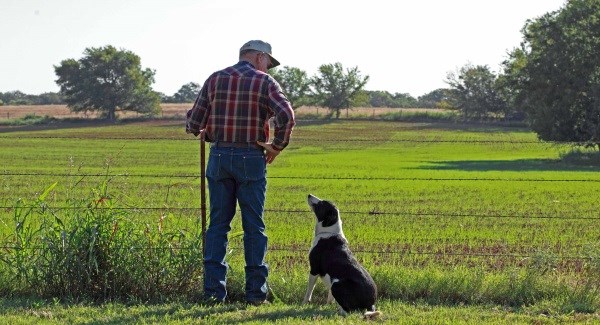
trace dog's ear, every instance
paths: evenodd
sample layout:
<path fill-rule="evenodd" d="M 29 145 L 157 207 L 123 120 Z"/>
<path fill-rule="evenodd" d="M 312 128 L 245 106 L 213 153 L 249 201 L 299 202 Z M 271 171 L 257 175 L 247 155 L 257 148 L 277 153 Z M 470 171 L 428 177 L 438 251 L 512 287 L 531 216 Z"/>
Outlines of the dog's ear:
<path fill-rule="evenodd" d="M 320 221 L 322 221 L 322 226 L 327 227 L 331 226 L 338 222 L 338 211 L 335 205 L 328 201 L 320 201 L 316 207 L 316 212 L 319 217 Z"/>

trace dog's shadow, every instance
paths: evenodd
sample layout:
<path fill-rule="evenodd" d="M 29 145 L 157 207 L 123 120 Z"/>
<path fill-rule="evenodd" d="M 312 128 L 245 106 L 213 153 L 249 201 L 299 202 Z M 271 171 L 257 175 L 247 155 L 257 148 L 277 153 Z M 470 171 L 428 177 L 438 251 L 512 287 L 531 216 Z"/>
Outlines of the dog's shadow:
<path fill-rule="evenodd" d="M 322 308 L 324 306 L 310 305 L 286 305 L 286 308 L 279 308 L 276 310 L 267 310 L 261 311 L 260 307 L 253 313 L 248 315 L 244 322 L 251 322 L 255 321 L 262 322 L 267 322 L 282 321 L 286 319 L 292 319 L 295 321 L 305 322 L 307 323 L 325 319 L 333 319 L 341 317 L 335 308 L 331 308 L 330 310 Z M 223 322 L 225 324 L 238 324 L 240 320 Z"/>

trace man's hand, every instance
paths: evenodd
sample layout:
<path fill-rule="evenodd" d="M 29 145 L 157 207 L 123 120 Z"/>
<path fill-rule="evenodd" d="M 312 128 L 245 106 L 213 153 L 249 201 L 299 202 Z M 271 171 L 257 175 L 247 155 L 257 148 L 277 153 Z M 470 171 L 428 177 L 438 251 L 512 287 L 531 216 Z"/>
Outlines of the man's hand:
<path fill-rule="evenodd" d="M 263 147 L 266 151 L 265 159 L 268 164 L 271 164 L 279 154 L 280 152 L 272 147 L 271 143 L 266 143 L 258 141 L 257 140 L 257 144 Z"/>

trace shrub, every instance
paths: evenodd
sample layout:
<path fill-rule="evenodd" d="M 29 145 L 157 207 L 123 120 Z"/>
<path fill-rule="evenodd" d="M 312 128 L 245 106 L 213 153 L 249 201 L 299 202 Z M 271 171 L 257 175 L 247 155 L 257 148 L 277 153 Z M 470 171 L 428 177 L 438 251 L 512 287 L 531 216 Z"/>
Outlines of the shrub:
<path fill-rule="evenodd" d="M 67 209 L 56 210 L 46 205 L 45 198 L 53 190 L 57 183 L 51 186 L 31 204 L 19 199 L 14 212 L 12 232 L 5 244 L 13 246 L 0 258 L 4 265 L 0 272 L 1 281 L 5 286 L 0 288 L 5 293 L 38 295 L 44 297 L 58 297 L 70 300 L 125 300 L 158 301 L 193 294 L 198 291 L 195 286 L 201 283 L 200 276 L 202 259 L 200 234 L 168 229 L 165 219 L 170 216 L 162 214 L 159 218 L 156 226 L 135 224 L 128 216 L 128 211 L 113 208 L 111 197 L 108 192 L 107 180 L 85 200 L 69 200 Z"/>

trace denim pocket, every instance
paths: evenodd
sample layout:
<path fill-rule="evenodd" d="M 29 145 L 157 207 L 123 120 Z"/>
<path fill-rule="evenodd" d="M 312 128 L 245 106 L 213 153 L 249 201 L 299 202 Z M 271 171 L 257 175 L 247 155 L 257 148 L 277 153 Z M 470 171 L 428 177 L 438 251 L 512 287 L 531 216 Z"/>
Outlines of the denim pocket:
<path fill-rule="evenodd" d="M 206 176 L 215 179 L 219 179 L 221 172 L 220 174 L 221 164 L 221 154 L 210 154 L 206 169 Z"/>
<path fill-rule="evenodd" d="M 266 162 L 264 156 L 254 155 L 243 156 L 244 172 L 245 180 L 250 181 L 254 181 L 264 179 L 266 176 Z"/>

